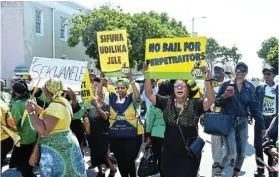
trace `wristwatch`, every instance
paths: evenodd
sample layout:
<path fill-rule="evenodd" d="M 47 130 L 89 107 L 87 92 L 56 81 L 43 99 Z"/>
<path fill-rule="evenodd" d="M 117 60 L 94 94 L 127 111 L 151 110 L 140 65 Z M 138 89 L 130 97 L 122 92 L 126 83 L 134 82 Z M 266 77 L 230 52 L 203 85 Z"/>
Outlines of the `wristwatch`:
<path fill-rule="evenodd" d="M 34 111 L 33 111 L 29 113 L 30 116 L 38 114 Z"/>

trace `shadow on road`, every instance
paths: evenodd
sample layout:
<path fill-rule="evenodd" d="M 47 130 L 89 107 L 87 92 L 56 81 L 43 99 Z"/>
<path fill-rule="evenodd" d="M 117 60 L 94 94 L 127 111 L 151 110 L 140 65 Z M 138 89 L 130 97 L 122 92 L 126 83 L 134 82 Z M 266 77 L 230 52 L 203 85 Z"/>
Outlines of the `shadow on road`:
<path fill-rule="evenodd" d="M 246 150 L 246 156 L 250 156 L 249 157 L 255 154 L 255 151 L 254 146 L 249 143 L 248 144 Z"/>

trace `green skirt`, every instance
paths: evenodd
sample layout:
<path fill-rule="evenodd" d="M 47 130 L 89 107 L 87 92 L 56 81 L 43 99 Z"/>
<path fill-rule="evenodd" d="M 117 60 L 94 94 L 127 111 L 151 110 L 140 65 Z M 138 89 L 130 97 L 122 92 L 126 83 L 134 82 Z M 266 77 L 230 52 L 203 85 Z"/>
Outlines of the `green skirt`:
<path fill-rule="evenodd" d="M 39 141 L 41 158 L 40 156 L 40 173 L 41 177 L 85 177 L 87 176 L 86 172 L 83 158 L 77 139 L 74 134 L 70 131 L 53 134 L 46 137 L 42 137 Z"/>

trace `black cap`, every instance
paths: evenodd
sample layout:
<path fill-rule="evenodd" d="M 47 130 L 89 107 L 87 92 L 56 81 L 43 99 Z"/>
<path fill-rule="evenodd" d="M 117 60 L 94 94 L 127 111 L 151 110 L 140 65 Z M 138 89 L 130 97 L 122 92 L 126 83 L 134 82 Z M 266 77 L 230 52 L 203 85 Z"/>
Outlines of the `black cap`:
<path fill-rule="evenodd" d="M 264 67 L 262 71 L 263 74 L 265 71 L 270 71 L 274 74 L 276 74 L 276 70 L 272 67 L 267 65 L 267 66 Z"/>
<path fill-rule="evenodd" d="M 239 67 L 240 66 L 245 66 L 247 69 L 247 73 L 248 71 L 248 66 L 243 62 L 239 62 L 239 64 L 238 62 L 235 68 L 235 69 Z"/>

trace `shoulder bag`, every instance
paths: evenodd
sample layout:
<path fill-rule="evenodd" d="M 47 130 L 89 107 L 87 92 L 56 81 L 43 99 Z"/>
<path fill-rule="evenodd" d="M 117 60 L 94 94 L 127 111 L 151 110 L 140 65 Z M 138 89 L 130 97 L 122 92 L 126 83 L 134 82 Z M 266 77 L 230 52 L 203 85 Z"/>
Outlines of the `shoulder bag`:
<path fill-rule="evenodd" d="M 220 136 L 228 136 L 231 131 L 233 127 L 233 117 L 230 115 L 223 113 L 223 110 L 222 107 L 220 112 L 216 112 L 216 111 L 214 108 L 212 112 L 206 112 L 204 115 L 204 132 L 211 135 Z M 231 81 L 229 85 L 233 84 L 234 82 L 235 81 Z"/>
<path fill-rule="evenodd" d="M 201 155 L 203 148 L 205 144 L 205 141 L 199 136 L 188 139 L 186 143 L 186 141 L 180 125 L 179 122 L 180 116 L 184 109 L 185 108 L 182 108 L 178 116 L 175 108 L 175 110 L 176 122 L 182 138 L 183 142 L 183 143 L 188 154 L 189 155 L 193 157 L 197 158 Z M 189 140 L 195 138 L 194 142 L 189 146 Z"/>

